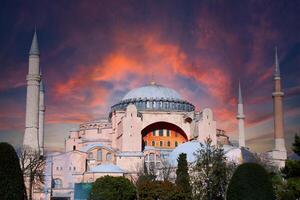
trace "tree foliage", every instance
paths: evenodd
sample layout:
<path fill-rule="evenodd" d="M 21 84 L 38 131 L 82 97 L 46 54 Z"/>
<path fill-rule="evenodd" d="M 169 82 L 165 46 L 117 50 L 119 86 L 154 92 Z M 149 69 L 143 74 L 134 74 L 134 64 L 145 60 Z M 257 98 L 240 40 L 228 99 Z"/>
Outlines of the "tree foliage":
<path fill-rule="evenodd" d="M 136 189 L 132 182 L 131 182 L 127 179 L 128 178 L 122 177 L 103 176 L 105 177 L 98 178 L 93 184 L 89 199 L 92 200 L 132 200 L 136 199 Z"/>
<path fill-rule="evenodd" d="M 182 200 L 186 199 L 186 198 L 185 194 L 180 190 L 182 189 L 178 187 L 174 184 L 168 181 L 154 181 L 148 180 L 146 181 L 140 182 L 140 183 L 137 187 L 139 192 L 138 193 L 139 200 Z"/>
<path fill-rule="evenodd" d="M 282 177 L 284 178 L 278 179 L 273 179 L 274 186 L 276 190 L 276 193 L 277 199 L 282 200 L 290 200 L 299 199 L 300 197 L 300 161 L 298 160 L 287 160 L 285 163 L 285 168 L 281 169 Z M 300 137 L 296 134 L 292 149 L 299 157 L 300 155 Z"/>
<path fill-rule="evenodd" d="M 299 137 L 296 133 L 295 137 L 294 141 L 295 140 L 293 144 L 293 148 L 292 148 L 295 154 L 296 153 L 299 157 L 300 155 L 300 135 Z"/>
<path fill-rule="evenodd" d="M 201 144 L 201 148 L 195 153 L 196 158 L 196 162 L 194 163 L 192 180 L 193 190 L 193 195 L 196 199 L 203 200 L 221 200 L 225 198 L 225 192 L 231 175 L 229 166 L 226 162 L 225 154 L 222 148 L 218 146 L 212 144 L 212 141 L 209 137 L 205 142 L 205 144 Z"/>
<path fill-rule="evenodd" d="M 0 199 L 3 200 L 23 200 L 25 196 L 25 190 L 23 178 L 22 173 L 20 167 L 19 160 L 15 150 L 14 149 L 10 144 L 6 143 L 0 143 Z"/>
<path fill-rule="evenodd" d="M 234 173 L 229 185 L 227 192 L 227 200 L 252 200 L 254 199 L 259 200 L 275 200 L 275 195 L 270 177 L 266 170 L 260 165 L 255 163 L 244 163 L 238 167 Z"/>
<path fill-rule="evenodd" d="M 186 197 L 185 199 L 190 199 L 191 197 L 191 191 L 190 180 L 188 170 L 187 156 L 185 153 L 181 153 L 178 158 L 177 161 L 178 164 L 176 172 L 176 182 L 175 180 L 176 185 L 180 188 L 182 192 Z"/>

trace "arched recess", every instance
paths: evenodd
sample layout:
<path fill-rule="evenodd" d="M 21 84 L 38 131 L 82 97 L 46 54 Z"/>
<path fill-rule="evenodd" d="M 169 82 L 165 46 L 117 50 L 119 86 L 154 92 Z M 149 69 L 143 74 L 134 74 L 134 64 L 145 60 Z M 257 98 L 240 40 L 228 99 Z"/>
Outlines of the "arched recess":
<path fill-rule="evenodd" d="M 142 150 L 144 150 L 145 146 L 153 146 L 157 148 L 168 149 L 172 149 L 176 147 L 178 145 L 187 141 L 188 141 L 188 138 L 185 132 L 178 126 L 174 124 L 167 122 L 159 121 L 161 122 L 156 122 L 149 125 L 144 128 L 141 133 L 142 135 Z"/>

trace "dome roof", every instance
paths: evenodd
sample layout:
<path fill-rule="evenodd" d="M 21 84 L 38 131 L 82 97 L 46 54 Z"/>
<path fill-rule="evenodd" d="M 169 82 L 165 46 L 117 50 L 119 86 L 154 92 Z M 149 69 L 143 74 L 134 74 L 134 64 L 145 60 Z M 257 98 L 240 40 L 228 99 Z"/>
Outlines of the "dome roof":
<path fill-rule="evenodd" d="M 98 165 L 90 169 L 92 170 L 89 171 L 93 172 L 104 173 L 124 173 L 125 171 L 116 165 L 112 164 L 101 164 L 99 165 Z"/>
<path fill-rule="evenodd" d="M 124 100 L 133 99 L 140 99 L 138 98 L 145 99 L 167 99 L 182 100 L 181 96 L 174 90 L 170 88 L 166 87 L 156 84 L 153 84 L 149 85 L 133 89 L 126 94 L 123 98 L 122 101 Z"/>
<path fill-rule="evenodd" d="M 191 163 L 196 161 L 196 156 L 193 154 L 197 152 L 197 150 L 204 148 L 201 146 L 201 142 L 197 141 L 198 140 L 194 140 L 182 144 L 177 147 L 170 153 L 169 158 L 170 165 L 177 166 L 177 159 L 180 154 L 183 153 L 187 154 L 187 160 L 190 164 Z M 233 162 L 238 163 L 242 162 L 243 160 L 246 161 L 251 160 L 251 152 L 245 149 L 241 149 L 237 147 L 229 145 L 223 145 L 222 147 L 224 151 L 226 159 L 229 161 Z"/>

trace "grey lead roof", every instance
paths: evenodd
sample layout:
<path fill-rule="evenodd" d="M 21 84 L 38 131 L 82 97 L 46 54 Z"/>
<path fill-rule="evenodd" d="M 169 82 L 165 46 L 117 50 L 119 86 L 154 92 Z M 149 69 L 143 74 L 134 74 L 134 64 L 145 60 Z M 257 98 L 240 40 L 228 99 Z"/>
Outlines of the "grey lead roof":
<path fill-rule="evenodd" d="M 126 94 L 123 98 L 122 100 L 133 99 L 139 99 L 137 98 L 146 99 L 171 99 L 182 100 L 181 96 L 174 90 L 170 88 L 165 87 L 157 84 L 152 84 L 150 85 L 149 85 L 133 89 Z"/>

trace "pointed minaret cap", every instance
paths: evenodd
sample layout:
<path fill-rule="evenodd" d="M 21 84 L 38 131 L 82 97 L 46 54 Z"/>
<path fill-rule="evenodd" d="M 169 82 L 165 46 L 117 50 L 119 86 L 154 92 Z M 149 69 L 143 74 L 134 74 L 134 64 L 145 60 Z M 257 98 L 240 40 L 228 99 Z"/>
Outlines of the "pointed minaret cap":
<path fill-rule="evenodd" d="M 35 30 L 31 46 L 30 50 L 29 55 L 40 55 L 39 50 L 37 36 L 36 30 Z"/>
<path fill-rule="evenodd" d="M 278 60 L 277 47 L 275 47 L 275 67 L 274 76 L 279 77 L 280 75 L 279 61 Z"/>
<path fill-rule="evenodd" d="M 240 80 L 239 82 L 239 89 L 238 100 L 238 104 L 243 104 L 242 98 L 241 89 Z"/>

